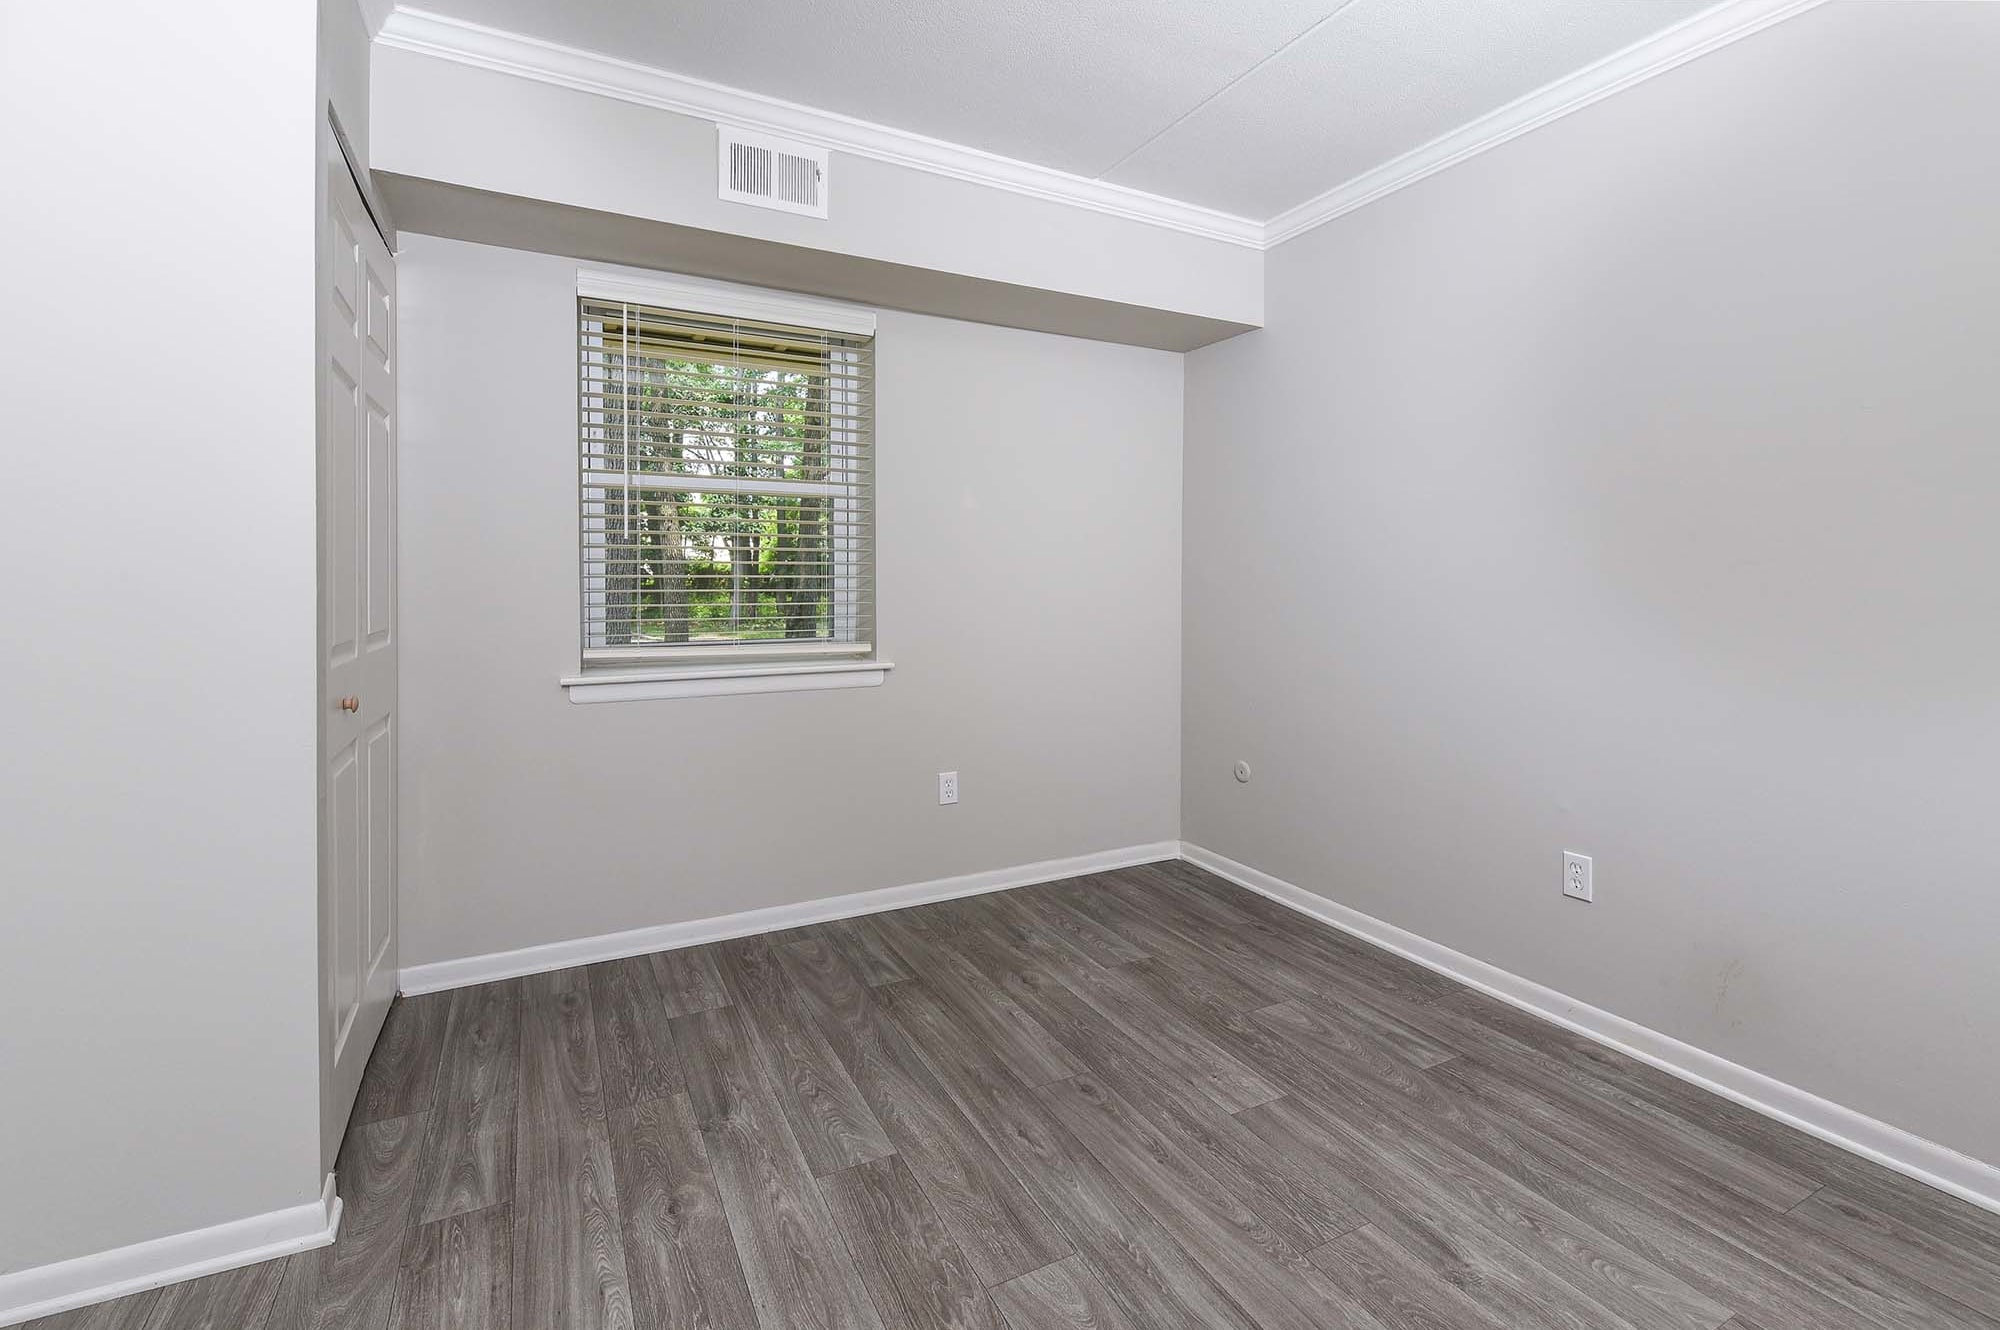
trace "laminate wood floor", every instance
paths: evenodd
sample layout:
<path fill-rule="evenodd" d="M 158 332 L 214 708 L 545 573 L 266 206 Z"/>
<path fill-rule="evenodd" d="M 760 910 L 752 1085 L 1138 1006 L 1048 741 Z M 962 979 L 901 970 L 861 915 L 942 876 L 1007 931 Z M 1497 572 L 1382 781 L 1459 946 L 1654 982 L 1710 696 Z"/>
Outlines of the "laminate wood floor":
<path fill-rule="evenodd" d="M 2000 1217 L 1955 1201 L 1179 864 L 1164 864 L 398 1001 L 372 1061 L 338 1167 L 346 1217 L 336 1246 L 34 1323 L 50 1330 L 585 1330 L 666 1327 L 729 1330 L 1154 1330 L 1159 1327 L 1654 1330 L 2000 1330 Z"/>

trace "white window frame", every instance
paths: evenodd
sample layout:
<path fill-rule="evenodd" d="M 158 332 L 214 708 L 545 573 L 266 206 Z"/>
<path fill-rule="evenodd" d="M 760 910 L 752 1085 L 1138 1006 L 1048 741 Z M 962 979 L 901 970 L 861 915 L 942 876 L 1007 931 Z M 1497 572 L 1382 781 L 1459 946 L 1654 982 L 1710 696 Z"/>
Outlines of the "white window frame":
<path fill-rule="evenodd" d="M 586 663 L 586 650 L 580 630 L 575 636 L 574 667 L 558 680 L 575 703 L 879 686 L 894 663 L 881 659 L 874 643 L 841 642 L 756 644 L 675 652 L 680 662 L 616 668 Z M 761 320 L 873 338 L 878 321 L 873 309 L 770 290 L 629 269 L 585 265 L 577 270 L 578 298 L 612 300 L 718 316 Z M 582 624 L 588 596 L 603 594 L 601 572 L 593 578 L 588 549 L 579 541 L 578 603 L 572 622 Z M 835 537 L 834 559 L 851 567 L 861 557 L 858 538 Z M 834 604 L 836 627 L 853 631 L 857 608 L 851 602 Z"/>

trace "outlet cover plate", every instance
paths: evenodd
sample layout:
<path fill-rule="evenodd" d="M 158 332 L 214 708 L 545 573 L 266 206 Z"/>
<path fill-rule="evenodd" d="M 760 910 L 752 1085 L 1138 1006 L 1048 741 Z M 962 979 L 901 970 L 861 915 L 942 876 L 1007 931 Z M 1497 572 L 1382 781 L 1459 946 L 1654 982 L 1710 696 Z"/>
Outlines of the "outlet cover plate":
<path fill-rule="evenodd" d="M 1588 903 L 1593 900 L 1592 861 L 1590 857 L 1565 850 L 1563 854 L 1563 870 L 1562 889 L 1564 896 Z"/>

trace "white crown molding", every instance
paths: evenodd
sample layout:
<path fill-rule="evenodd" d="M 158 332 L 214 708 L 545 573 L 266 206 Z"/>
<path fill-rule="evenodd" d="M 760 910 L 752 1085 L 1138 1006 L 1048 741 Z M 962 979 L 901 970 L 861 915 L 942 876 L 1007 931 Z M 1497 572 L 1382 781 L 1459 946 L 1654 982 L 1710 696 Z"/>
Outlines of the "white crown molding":
<path fill-rule="evenodd" d="M 368 35 L 372 39 L 379 35 L 395 8 L 393 0 L 356 0 Z"/>
<path fill-rule="evenodd" d="M 402 968 L 398 991 L 408 996 L 825 922 L 1179 858 L 1182 846 L 1170 841 L 1122 848 L 708 918 L 650 927 Z"/>
<path fill-rule="evenodd" d="M 1974 1158 L 1574 998 L 1194 844 L 1183 841 L 1180 853 L 1188 862 L 1304 914 L 1794 1128 L 1985 1209 L 2000 1213 L 2000 1167 Z"/>
<path fill-rule="evenodd" d="M 1814 8 L 1826 0 L 1729 0 L 1532 92 L 1464 126 L 1366 172 L 1270 219 L 1263 227 L 1265 248 L 1273 247 L 1532 130 L 1717 49 Z"/>
<path fill-rule="evenodd" d="M 1525 95 L 1513 102 L 1262 222 L 858 119 L 541 40 L 408 8 L 388 8 L 389 0 L 360 0 L 381 44 L 699 118 L 716 120 L 918 170 L 1256 249 L 1268 249 L 1586 106 L 1818 6 L 1827 0 L 1729 0 Z"/>
<path fill-rule="evenodd" d="M 332 1173 L 327 1174 L 320 1197 L 304 1204 L 0 1276 L 0 1326 L 9 1326 L 90 1305 L 331 1244 L 337 1235 L 342 1209 Z"/>
<path fill-rule="evenodd" d="M 380 44 L 698 118 L 715 120 L 825 148 L 1251 248 L 1262 247 L 1264 227 L 1252 220 L 878 124 L 598 54 L 400 6 L 388 16 L 375 40 Z"/>

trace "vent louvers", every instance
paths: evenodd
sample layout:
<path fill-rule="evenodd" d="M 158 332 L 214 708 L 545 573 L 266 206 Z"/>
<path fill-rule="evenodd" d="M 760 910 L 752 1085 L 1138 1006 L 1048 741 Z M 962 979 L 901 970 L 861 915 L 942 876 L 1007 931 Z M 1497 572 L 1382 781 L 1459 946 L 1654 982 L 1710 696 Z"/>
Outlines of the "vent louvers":
<path fill-rule="evenodd" d="M 718 197 L 770 209 L 823 218 L 827 216 L 828 153 L 823 149 L 718 125 Z"/>

